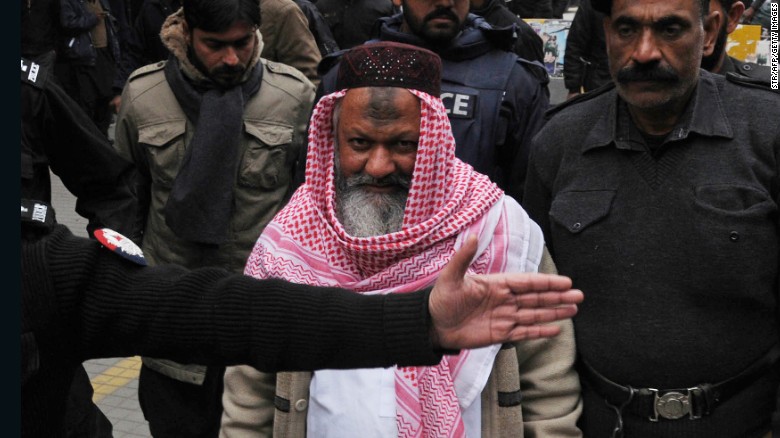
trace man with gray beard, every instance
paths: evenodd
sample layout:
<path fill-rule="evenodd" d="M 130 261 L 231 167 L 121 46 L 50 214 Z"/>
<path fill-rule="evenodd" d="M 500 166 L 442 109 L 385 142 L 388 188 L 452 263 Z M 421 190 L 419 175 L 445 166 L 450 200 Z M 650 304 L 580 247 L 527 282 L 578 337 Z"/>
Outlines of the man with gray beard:
<path fill-rule="evenodd" d="M 392 42 L 378 42 L 355 47 L 341 57 L 335 91 L 321 98 L 311 116 L 305 183 L 297 190 L 290 201 L 265 228 L 246 263 L 245 274 L 260 278 L 280 278 L 299 283 L 339 286 L 361 294 L 401 294 L 431 285 L 458 249 L 477 239 L 477 251 L 467 270 L 476 277 L 503 272 L 525 272 L 531 278 L 554 272 L 539 229 L 515 200 L 505 194 L 490 179 L 456 157 L 452 129 L 440 96 L 441 60 L 435 53 L 415 46 Z M 375 368 L 278 373 L 273 383 L 251 367 L 230 367 L 226 373 L 221 436 L 372 437 L 426 436 L 534 436 L 581 437 L 576 421 L 580 413 L 579 381 L 574 369 L 574 342 L 569 311 L 560 306 L 544 326 L 558 336 L 453 352 L 435 366 Z M 395 323 L 406 325 L 400 317 Z"/>
<path fill-rule="evenodd" d="M 349 176 L 345 176 L 340 160 L 340 154 L 335 154 L 334 159 L 334 170 L 336 178 L 336 216 L 349 234 L 358 237 L 366 237 L 392 233 L 401 229 L 405 204 L 411 182 L 411 173 L 394 172 L 379 179 L 364 172 Z M 399 90 L 392 88 L 369 88 L 371 112 L 368 116 L 376 125 L 389 124 L 400 115 L 393 110 L 392 99 Z M 340 100 L 334 107 L 333 126 L 338 127 L 342 104 Z M 387 187 L 389 191 L 380 192 L 368 190 L 367 186 Z M 334 134 L 335 143 L 339 144 L 338 129 Z"/>
<path fill-rule="evenodd" d="M 394 175 L 378 180 L 365 174 L 349 177 L 344 177 L 342 172 L 336 171 L 336 199 L 340 200 L 337 206 L 337 216 L 347 232 L 353 236 L 364 237 L 387 234 L 400 230 L 402 224 L 404 208 L 411 179 L 411 175 Z M 374 193 L 364 190 L 363 186 L 368 184 L 394 186 L 396 190 L 389 193 Z M 336 164 L 338 170 L 338 158 Z"/>

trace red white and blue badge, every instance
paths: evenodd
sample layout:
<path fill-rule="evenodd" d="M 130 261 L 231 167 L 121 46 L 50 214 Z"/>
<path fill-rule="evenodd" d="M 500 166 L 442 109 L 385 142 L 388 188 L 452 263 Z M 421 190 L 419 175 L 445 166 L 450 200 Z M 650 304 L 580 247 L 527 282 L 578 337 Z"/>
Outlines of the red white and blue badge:
<path fill-rule="evenodd" d="M 106 228 L 94 230 L 93 235 L 102 245 L 116 254 L 141 266 L 146 266 L 147 264 L 142 251 L 132 240 L 113 230 Z"/>

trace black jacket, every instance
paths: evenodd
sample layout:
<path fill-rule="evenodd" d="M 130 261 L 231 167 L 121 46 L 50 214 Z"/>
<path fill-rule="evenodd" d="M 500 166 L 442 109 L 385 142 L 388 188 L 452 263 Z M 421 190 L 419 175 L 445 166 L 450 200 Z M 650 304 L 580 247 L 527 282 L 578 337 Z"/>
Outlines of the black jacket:
<path fill-rule="evenodd" d="M 553 18 L 553 9 L 552 0 L 511 0 L 508 4 L 509 9 L 515 14 L 520 16 L 522 18 Z"/>
<path fill-rule="evenodd" d="M 388 0 L 317 0 L 316 5 L 328 24 L 340 49 L 347 49 L 363 43 L 370 38 L 378 18 L 394 15 L 395 11 L 392 2 Z"/>
<path fill-rule="evenodd" d="M 56 49 L 59 38 L 60 27 L 59 23 L 60 11 L 60 0 L 39 0 L 35 1 L 21 0 L 21 55 L 27 57 L 35 57 Z"/>
<path fill-rule="evenodd" d="M 328 24 L 315 4 L 307 0 L 293 0 L 303 12 L 307 19 L 309 24 L 309 28 L 316 41 L 319 51 L 323 57 L 340 49 Z"/>
<path fill-rule="evenodd" d="M 84 0 L 61 0 L 60 22 L 62 30 L 62 37 L 60 47 L 58 51 L 58 56 L 63 58 L 74 64 L 80 64 L 95 65 L 97 53 L 93 45 L 90 30 L 98 24 L 99 18 L 85 7 Z M 107 0 L 99 0 L 103 11 L 107 13 L 105 21 L 106 31 L 110 52 L 115 62 L 120 60 L 119 22 L 114 16 L 110 5 Z"/>
<path fill-rule="evenodd" d="M 581 0 L 567 37 L 563 71 L 565 87 L 571 92 L 590 91 L 612 81 L 609 72 L 603 23 L 604 14 L 593 10 L 589 0 Z"/>
<path fill-rule="evenodd" d="M 69 191 L 77 197 L 76 208 L 77 213 L 89 220 L 88 232 L 100 227 L 108 227 L 126 234 L 132 234 L 132 220 L 127 219 L 135 216 L 136 200 L 130 189 L 130 182 L 135 174 L 133 165 L 119 156 L 91 120 L 52 78 L 50 72 L 34 63 L 22 58 L 21 67 L 21 197 L 49 202 L 51 198 L 50 169 L 61 179 Z"/>
<path fill-rule="evenodd" d="M 519 57 L 529 60 L 543 62 L 543 47 L 542 40 L 530 25 L 509 10 L 503 0 L 488 0 L 481 9 L 471 8 L 470 12 L 483 17 L 491 25 L 496 28 L 512 27 L 513 23 L 516 27 L 517 38 L 514 43 L 513 50 Z"/>
<path fill-rule="evenodd" d="M 139 10 L 134 14 L 136 18 L 133 23 L 118 68 L 117 81 L 123 86 L 133 71 L 142 66 L 167 59 L 169 55 L 168 49 L 164 46 L 160 37 L 161 28 L 166 18 L 181 7 L 180 0 L 146 0 L 141 5 Z"/>

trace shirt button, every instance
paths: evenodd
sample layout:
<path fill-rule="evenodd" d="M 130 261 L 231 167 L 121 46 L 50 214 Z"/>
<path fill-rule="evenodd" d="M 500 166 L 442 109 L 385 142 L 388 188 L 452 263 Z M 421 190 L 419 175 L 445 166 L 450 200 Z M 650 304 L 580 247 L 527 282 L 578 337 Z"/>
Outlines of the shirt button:
<path fill-rule="evenodd" d="M 308 403 L 306 399 L 300 399 L 295 402 L 295 407 L 296 411 L 301 412 L 305 410 L 306 410 Z"/>
<path fill-rule="evenodd" d="M 733 231 L 730 233 L 730 237 L 729 237 L 732 242 L 735 242 L 739 240 L 739 233 L 735 231 Z"/>
<path fill-rule="evenodd" d="M 579 222 L 572 224 L 572 229 L 575 230 L 579 230 L 582 226 L 580 222 Z"/>

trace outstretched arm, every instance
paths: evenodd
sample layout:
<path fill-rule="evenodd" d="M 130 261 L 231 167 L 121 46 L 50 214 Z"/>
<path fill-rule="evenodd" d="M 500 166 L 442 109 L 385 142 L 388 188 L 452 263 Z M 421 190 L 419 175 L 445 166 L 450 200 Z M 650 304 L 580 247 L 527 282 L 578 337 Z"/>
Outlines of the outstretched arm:
<path fill-rule="evenodd" d="M 544 324 L 572 317 L 577 313 L 577 305 L 584 299 L 582 291 L 571 289 L 571 280 L 567 277 L 557 275 L 530 273 L 508 273 L 484 275 L 466 275 L 466 271 L 476 251 L 478 239 L 471 237 L 444 268 L 430 295 L 429 308 L 432 320 L 431 335 L 434 345 L 447 349 L 475 348 L 499 343 L 556 336 L 560 330 L 558 326 Z"/>
<path fill-rule="evenodd" d="M 42 301 L 56 303 L 59 317 L 51 333 L 39 333 L 79 362 L 90 358 L 142 355 L 167 358 L 188 363 L 236 365 L 249 364 L 262 371 L 300 370 L 434 364 L 441 360 L 439 347 L 449 349 L 471 348 L 516 340 L 555 336 L 560 328 L 540 324 L 574 315 L 582 292 L 568 290 L 571 281 L 563 277 L 531 274 L 502 274 L 486 276 L 463 276 L 475 250 L 475 242 L 468 242 L 443 271 L 432 292 L 365 296 L 344 290 L 306 286 L 273 279 L 260 280 L 214 268 L 188 270 L 172 264 L 141 268 L 101 248 L 97 242 L 75 237 L 59 225 L 44 241 L 22 246 L 22 270 L 26 279 L 24 294 L 35 289 L 34 279 L 45 277 L 51 296 Z"/>

